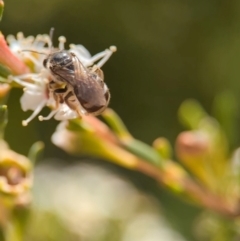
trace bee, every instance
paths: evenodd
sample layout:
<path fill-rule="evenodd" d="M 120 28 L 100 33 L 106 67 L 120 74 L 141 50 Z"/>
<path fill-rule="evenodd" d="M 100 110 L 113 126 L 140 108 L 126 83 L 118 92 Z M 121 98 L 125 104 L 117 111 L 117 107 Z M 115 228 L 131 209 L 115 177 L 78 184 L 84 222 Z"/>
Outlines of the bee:
<path fill-rule="evenodd" d="M 108 88 L 104 81 L 104 76 L 103 72 L 98 65 L 94 65 L 91 67 L 85 67 L 73 52 L 68 51 L 64 50 L 59 50 L 49 54 L 44 60 L 42 65 L 49 70 L 50 74 L 49 85 L 50 92 L 58 105 L 63 103 L 67 104 L 69 108 L 77 112 L 80 117 L 87 114 L 98 115 L 104 111 L 108 105 L 110 100 L 110 93 Z M 109 52 L 111 56 L 113 51 L 110 46 Z"/>

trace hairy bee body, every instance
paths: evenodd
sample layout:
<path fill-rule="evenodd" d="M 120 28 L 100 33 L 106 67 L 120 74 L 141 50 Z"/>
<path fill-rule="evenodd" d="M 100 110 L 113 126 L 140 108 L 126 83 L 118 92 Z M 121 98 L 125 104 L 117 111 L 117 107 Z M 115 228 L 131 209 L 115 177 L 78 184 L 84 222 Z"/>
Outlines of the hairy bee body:
<path fill-rule="evenodd" d="M 77 112 L 79 116 L 86 114 L 90 114 L 97 115 L 101 113 L 107 106 L 109 102 L 110 98 L 110 94 L 107 86 L 103 80 L 104 78 L 102 70 L 96 66 L 86 68 L 77 57 L 74 53 L 63 50 L 59 50 L 61 51 L 54 52 L 48 55 L 48 56 L 43 62 L 44 67 L 50 71 L 50 75 L 49 88 L 53 96 L 57 103 L 66 103 L 69 107 L 71 109 Z"/>

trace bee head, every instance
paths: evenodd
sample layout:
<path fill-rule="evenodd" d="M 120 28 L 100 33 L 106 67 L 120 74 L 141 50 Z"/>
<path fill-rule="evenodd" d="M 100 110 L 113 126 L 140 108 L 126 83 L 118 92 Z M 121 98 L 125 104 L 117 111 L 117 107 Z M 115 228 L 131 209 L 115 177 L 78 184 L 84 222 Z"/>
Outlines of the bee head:
<path fill-rule="evenodd" d="M 66 68 L 70 70 L 73 70 L 73 66 L 72 55 L 70 52 L 66 51 L 58 51 L 49 55 L 43 62 L 43 66 L 48 69 L 51 68 L 55 69 L 59 69 Z"/>

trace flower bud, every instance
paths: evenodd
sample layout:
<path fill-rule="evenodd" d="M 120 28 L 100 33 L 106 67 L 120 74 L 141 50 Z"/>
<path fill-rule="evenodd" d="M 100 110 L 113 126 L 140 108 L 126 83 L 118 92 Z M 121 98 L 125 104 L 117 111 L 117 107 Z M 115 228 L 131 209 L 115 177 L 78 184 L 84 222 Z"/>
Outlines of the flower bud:
<path fill-rule="evenodd" d="M 28 73 L 29 71 L 28 67 L 18 58 L 15 56 L 9 48 L 1 32 L 0 35 L 0 64 L 1 64 L 9 68 L 12 72 L 12 74 L 17 75 L 22 75 L 20 74 Z"/>
<path fill-rule="evenodd" d="M 163 159 L 170 159 L 172 156 L 172 148 L 170 143 L 167 139 L 163 137 L 160 137 L 156 139 L 153 143 L 153 147 L 156 149 Z"/>
<path fill-rule="evenodd" d="M 211 157 L 210 152 L 211 148 L 211 143 L 209 138 L 207 134 L 201 131 L 187 131 L 182 133 L 177 137 L 176 144 L 176 153 L 180 161 L 199 179 L 209 186 L 212 179 L 213 172 L 209 172 L 209 168 L 206 167 L 211 165 Z"/>
<path fill-rule="evenodd" d="M 21 195 L 25 193 L 26 192 L 28 192 L 32 185 L 31 167 L 31 163 L 30 162 L 26 157 L 15 152 L 9 149 L 2 149 L 1 147 L 0 158 L 0 193 L 15 196 Z"/>
<path fill-rule="evenodd" d="M 81 120 L 77 119 L 68 121 L 64 121 L 59 124 L 55 132 L 52 137 L 52 142 L 57 146 L 67 152 L 73 155 L 88 155 L 108 160 L 130 169 L 134 169 L 136 166 L 138 161 L 137 157 L 122 148 L 118 143 L 118 141 L 112 132 L 108 128 L 107 126 L 95 117 L 89 116 L 84 116 Z"/>
<path fill-rule="evenodd" d="M 0 84 L 0 102 L 6 97 L 10 90 L 10 85 L 6 84 Z"/>
<path fill-rule="evenodd" d="M 209 139 L 207 135 L 202 132 L 198 131 L 185 131 L 187 132 L 183 132 L 177 137 L 176 146 L 176 151 L 179 158 L 184 162 L 193 159 L 197 158 L 201 158 L 208 153 L 209 147 Z"/>

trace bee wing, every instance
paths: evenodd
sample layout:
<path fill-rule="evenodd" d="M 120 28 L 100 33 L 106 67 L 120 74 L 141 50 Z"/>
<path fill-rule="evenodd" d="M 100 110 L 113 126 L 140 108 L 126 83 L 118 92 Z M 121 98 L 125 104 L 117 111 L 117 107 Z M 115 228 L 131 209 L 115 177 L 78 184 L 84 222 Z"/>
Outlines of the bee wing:
<path fill-rule="evenodd" d="M 107 102 L 108 102 L 106 97 L 105 95 L 107 91 L 107 88 L 100 77 L 94 73 L 91 72 L 83 66 L 76 56 L 74 56 L 73 60 L 75 68 L 75 77 L 76 77 L 74 86 L 74 92 L 79 101 L 84 108 L 89 112 L 95 112 L 106 106 Z"/>
<path fill-rule="evenodd" d="M 76 79 L 82 79 L 87 78 L 87 76 L 88 70 L 84 67 L 80 61 L 75 55 L 71 53 L 72 55 L 71 59 L 72 61 L 66 65 L 65 66 L 61 66 L 61 68 L 51 68 L 51 70 L 54 74 L 54 75 L 58 76 L 67 83 L 73 86 L 75 85 L 76 81 Z"/>

